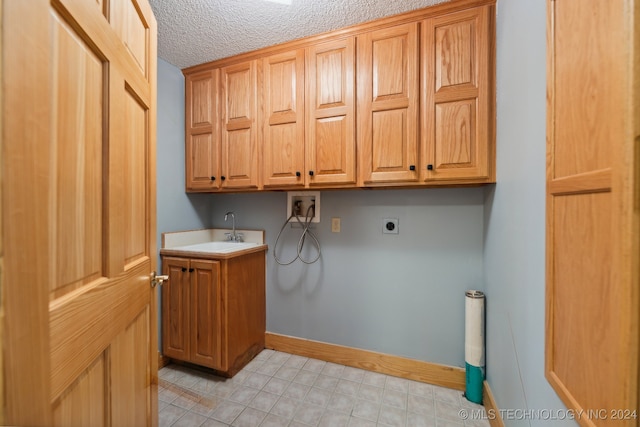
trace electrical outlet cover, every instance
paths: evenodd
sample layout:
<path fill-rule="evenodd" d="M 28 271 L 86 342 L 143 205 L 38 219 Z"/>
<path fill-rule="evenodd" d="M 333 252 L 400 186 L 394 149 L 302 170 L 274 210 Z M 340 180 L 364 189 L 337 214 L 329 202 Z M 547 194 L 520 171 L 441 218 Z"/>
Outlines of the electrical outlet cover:
<path fill-rule="evenodd" d="M 382 230 L 383 234 L 399 234 L 399 220 L 396 218 L 384 218 L 383 221 L 383 225 Z"/>

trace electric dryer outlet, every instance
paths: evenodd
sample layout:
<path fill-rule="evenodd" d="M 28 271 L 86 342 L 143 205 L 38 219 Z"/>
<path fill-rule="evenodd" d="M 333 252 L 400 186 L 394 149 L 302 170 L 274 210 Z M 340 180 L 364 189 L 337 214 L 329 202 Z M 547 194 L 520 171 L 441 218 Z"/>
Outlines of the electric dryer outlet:
<path fill-rule="evenodd" d="M 384 218 L 383 221 L 383 225 L 382 230 L 383 234 L 399 234 L 399 220 L 396 218 Z"/>

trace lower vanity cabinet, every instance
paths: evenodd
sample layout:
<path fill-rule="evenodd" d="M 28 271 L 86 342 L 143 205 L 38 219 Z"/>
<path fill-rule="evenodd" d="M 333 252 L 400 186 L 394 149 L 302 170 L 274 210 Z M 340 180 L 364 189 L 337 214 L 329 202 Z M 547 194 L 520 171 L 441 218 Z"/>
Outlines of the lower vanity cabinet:
<path fill-rule="evenodd" d="M 162 341 L 163 355 L 169 358 L 199 365 L 213 369 L 226 376 L 232 376 L 263 349 L 266 323 L 265 292 L 265 250 L 232 256 L 224 255 L 220 257 L 210 254 L 201 257 L 168 255 L 162 250 L 163 274 L 169 275 L 169 280 L 162 286 Z"/>

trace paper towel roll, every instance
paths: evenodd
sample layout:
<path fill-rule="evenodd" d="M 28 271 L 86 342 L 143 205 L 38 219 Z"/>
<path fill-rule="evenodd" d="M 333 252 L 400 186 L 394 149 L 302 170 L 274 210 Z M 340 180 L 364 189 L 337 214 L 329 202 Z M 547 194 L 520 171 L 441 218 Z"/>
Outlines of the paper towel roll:
<path fill-rule="evenodd" d="M 483 367 L 485 363 L 484 352 L 484 311 L 485 295 L 480 291 L 474 290 L 470 290 L 465 292 L 465 361 L 474 366 Z"/>
<path fill-rule="evenodd" d="M 465 390 L 465 397 L 470 401 L 478 404 L 482 404 L 483 395 L 484 367 L 485 362 L 484 357 L 484 308 L 485 298 L 482 292 L 474 290 L 470 290 L 465 293 L 465 370 L 465 381 L 466 385 Z"/>

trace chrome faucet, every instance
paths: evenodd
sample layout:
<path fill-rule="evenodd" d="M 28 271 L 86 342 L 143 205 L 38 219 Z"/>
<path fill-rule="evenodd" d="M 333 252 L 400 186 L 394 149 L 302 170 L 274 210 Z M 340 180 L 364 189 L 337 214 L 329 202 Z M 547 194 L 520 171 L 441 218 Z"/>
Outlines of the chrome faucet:
<path fill-rule="evenodd" d="M 235 215 L 233 211 L 230 211 L 225 214 L 224 220 L 226 221 L 228 220 L 228 216 L 230 215 L 232 219 L 232 233 L 225 233 L 226 236 L 229 241 L 238 242 L 242 242 L 243 240 L 243 234 L 241 233 L 237 233 L 235 227 Z"/>

